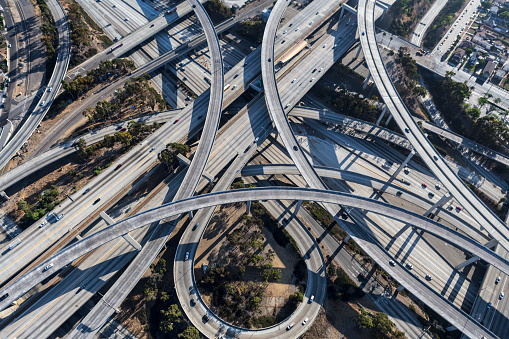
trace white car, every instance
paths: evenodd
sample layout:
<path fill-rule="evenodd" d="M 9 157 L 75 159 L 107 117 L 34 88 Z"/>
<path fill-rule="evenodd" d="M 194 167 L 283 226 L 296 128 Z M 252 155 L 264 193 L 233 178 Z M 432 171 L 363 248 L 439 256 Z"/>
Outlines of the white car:
<path fill-rule="evenodd" d="M 48 92 L 51 92 L 52 91 L 52 87 L 49 87 L 48 90 Z"/>
<path fill-rule="evenodd" d="M 312 295 L 309 300 L 309 303 L 312 303 L 314 300 L 314 295 Z"/>
<path fill-rule="evenodd" d="M 61 214 L 57 216 L 56 219 L 57 220 L 59 220 L 63 218 L 64 214 Z"/>
<path fill-rule="evenodd" d="M 504 292 L 501 292 L 499 296 L 499 298 L 500 300 L 504 298 Z"/>
<path fill-rule="evenodd" d="M 185 260 L 186 262 L 189 258 L 189 252 L 186 252 L 185 256 Z"/>
<path fill-rule="evenodd" d="M 287 30 L 286 30 L 282 33 L 285 34 L 287 33 Z"/>
<path fill-rule="evenodd" d="M 294 82 L 298 79 L 293 79 L 291 83 L 296 83 Z"/>
<path fill-rule="evenodd" d="M 307 323 L 308 319 L 307 317 L 303 320 L 302 325 L 305 325 Z"/>
<path fill-rule="evenodd" d="M 156 147 L 152 147 L 150 150 L 150 152 L 153 152 L 154 151 Z"/>
<path fill-rule="evenodd" d="M 8 44 L 8 48 L 11 48 L 11 44 Z"/>
<path fill-rule="evenodd" d="M 328 44 L 327 43 L 323 45 L 323 48 L 325 48 Z"/>
<path fill-rule="evenodd" d="M 45 102 L 46 101 L 42 101 L 40 105 L 40 106 L 44 106 Z"/>
<path fill-rule="evenodd" d="M 51 262 L 49 265 L 45 266 L 44 270 L 42 271 L 46 271 L 49 270 L 52 266 L 53 268 L 53 264 Z"/>
<path fill-rule="evenodd" d="M 312 25 L 314 21 L 312 21 L 308 24 L 311 25 Z"/>
<path fill-rule="evenodd" d="M 301 28 L 299 27 L 298 27 L 294 30 L 297 31 Z"/>
<path fill-rule="evenodd" d="M 287 331 L 291 329 L 294 325 L 294 323 L 292 323 L 289 325 L 288 326 L 286 329 Z"/>
<path fill-rule="evenodd" d="M 321 68 L 320 67 L 319 72 L 322 72 L 323 70 L 323 68 Z"/>

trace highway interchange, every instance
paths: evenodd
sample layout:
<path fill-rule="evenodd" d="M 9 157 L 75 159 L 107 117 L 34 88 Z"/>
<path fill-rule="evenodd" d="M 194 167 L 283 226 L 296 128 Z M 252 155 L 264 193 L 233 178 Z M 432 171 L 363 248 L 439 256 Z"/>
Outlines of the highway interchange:
<path fill-rule="evenodd" d="M 482 245 L 493 237 L 505 248 L 508 238 L 507 227 L 476 197 L 465 187 L 427 140 L 400 100 L 385 70 L 374 38 L 374 1 L 360 1 L 358 15 L 359 28 L 341 22 L 316 42 L 305 54 L 276 72 L 274 65 L 283 52 L 312 32 L 338 8 L 339 2 L 314 1 L 290 22 L 286 21 L 277 34 L 279 23 L 290 1 L 278 0 L 268 21 L 261 46 L 226 72 L 217 33 L 200 2 L 189 0 L 189 8 L 193 9 L 203 28 L 204 36 L 196 36 L 196 46 L 206 39 L 209 50 L 211 85 L 182 109 L 162 114 L 159 121 L 177 118 L 178 124 L 166 124 L 122 157 L 122 167 L 107 169 L 89 184 L 90 191 L 86 195 L 79 191 L 59 206 L 55 213 L 63 213 L 65 218 L 40 229 L 37 222 L 11 242 L 1 246 L 0 272 L 4 298 L 0 303 L 2 310 L 37 284 L 68 264 L 87 254 L 84 264 L 93 266 L 109 258 L 117 258 L 116 265 L 96 267 L 93 275 L 107 277 L 129 263 L 125 271 L 70 336 L 74 338 L 92 337 L 120 304 L 145 272 L 168 239 L 181 215 L 198 210 L 188 225 L 199 223 L 200 229 L 193 231 L 189 226 L 179 242 L 174 267 L 175 287 L 182 307 L 191 322 L 207 337 L 223 336 L 271 338 L 275 336 L 292 338 L 301 335 L 313 322 L 326 296 L 324 256 L 312 234 L 293 219 L 286 228 L 296 240 L 301 252 L 307 253 L 308 282 L 304 301 L 290 317 L 276 326 L 260 330 L 242 329 L 229 324 L 215 316 L 200 297 L 194 278 L 194 255 L 199 241 L 217 205 L 243 201 L 262 200 L 276 214 L 272 200 L 320 201 L 348 234 L 387 272 L 414 295 L 433 308 L 451 324 L 468 336 L 492 338 L 496 336 L 463 310 L 465 303 L 472 304 L 475 297 L 467 286 L 459 284 L 452 290 L 458 299 L 444 298 L 443 285 L 455 268 L 447 268 L 431 282 L 424 281 L 425 265 L 417 264 L 412 272 L 405 268 L 405 258 L 392 266 L 388 264 L 417 229 L 436 236 L 480 258 L 505 273 L 509 273 L 509 261 Z M 420 173 L 427 172 L 445 186 L 440 193 L 451 195 L 465 210 L 462 217 L 444 209 L 441 217 L 456 227 L 445 226 L 416 213 L 385 203 L 381 200 L 339 192 L 346 189 L 321 178 L 330 177 L 365 187 L 361 191 L 379 191 L 396 196 L 403 190 L 404 199 L 417 205 L 438 208 L 436 203 L 396 181 L 393 169 L 384 173 L 390 175 L 386 181 L 376 176 L 316 166 L 310 143 L 311 137 L 304 138 L 291 129 L 294 122 L 286 116 L 305 94 L 358 37 L 360 38 L 366 61 L 382 98 L 405 134 L 395 138 L 416 150 L 431 171 L 419 169 Z M 200 142 L 189 167 L 166 182 L 165 193 L 138 204 L 145 212 L 134 214 L 119 222 L 107 221 L 86 238 L 64 248 L 66 242 L 74 238 L 82 228 L 128 192 L 136 179 L 154 169 L 158 153 L 169 142 L 185 141 L 202 129 Z M 21 337 L 47 336 L 55 330 L 48 317 L 69 317 L 75 303 L 82 303 L 104 285 L 90 276 L 86 284 L 88 297 L 78 296 L 85 277 L 77 271 L 45 296 L 44 307 L 35 318 L 8 326 L 0 334 Z M 280 167 L 246 166 L 258 146 L 266 141 L 273 129 L 268 113 L 290 158 L 279 158 Z M 243 176 L 288 174 L 301 188 L 260 188 L 241 191 L 225 191 L 239 174 Z M 265 90 L 226 124 L 219 129 L 220 113 L 261 74 Z M 73 151 L 71 140 L 35 158 L 26 165 L 33 172 Z M 192 48 L 176 48 L 169 57 L 154 59 L 135 74 L 155 69 L 177 55 L 183 55 Z M 206 186 L 205 172 L 216 176 L 226 164 L 230 164 L 208 195 L 192 196 Z M 429 257 L 442 269 L 438 253 L 420 241 L 413 251 Z M 392 228 L 383 221 L 386 217 L 396 221 L 394 236 L 378 234 L 374 226 Z M 113 126 L 89 136 L 91 143 L 119 127 Z M 507 158 L 475 145 L 470 146 L 504 162 Z M 24 170 L 20 168 L 0 179 L 4 188 L 12 183 L 8 176 Z M 338 136 L 316 126 L 317 132 L 332 140 Z M 299 324 L 305 318 L 311 318 L 305 325 L 286 331 L 290 323 Z M 56 78 L 65 76 L 66 65 L 53 74 Z M 108 89 L 110 93 L 126 81 L 127 77 Z M 90 97 L 87 103 L 97 102 L 104 94 Z M 346 211 L 351 223 L 337 217 Z M 371 147 L 359 140 L 359 150 Z M 21 243 L 12 249 L 8 246 L 19 239 Z M 185 252 L 190 252 L 191 260 L 183 260 Z M 203 322 L 203 314 L 208 314 L 212 320 Z M 189 307 L 193 296 L 197 302 L 197 306 Z M 133 47 L 145 39 L 136 37 Z M 307 302 L 311 295 L 315 295 L 315 303 Z M 51 247 L 52 256 L 42 254 Z M 47 312 L 49 306 L 60 311 Z M 312 74 L 320 67 L 326 71 Z M 234 24 L 226 22 L 224 30 Z M 100 203 L 93 203 L 97 197 L 101 197 Z M 192 293 L 182 293 L 191 288 Z"/>

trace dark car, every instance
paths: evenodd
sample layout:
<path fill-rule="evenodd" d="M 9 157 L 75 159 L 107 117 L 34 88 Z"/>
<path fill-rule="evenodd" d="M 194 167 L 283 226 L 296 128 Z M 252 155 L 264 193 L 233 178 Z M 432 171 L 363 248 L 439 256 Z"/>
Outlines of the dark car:
<path fill-rule="evenodd" d="M 119 169 L 122 165 L 123 164 L 118 164 L 116 168 L 115 169 L 115 170 Z"/>
<path fill-rule="evenodd" d="M 127 131 L 127 128 L 123 127 L 125 128 L 121 128 L 120 131 L 121 132 Z"/>
<path fill-rule="evenodd" d="M 202 319 L 203 319 L 204 324 L 205 323 L 209 321 L 210 319 L 210 317 L 206 314 L 205 314 Z"/>
<path fill-rule="evenodd" d="M 298 151 L 298 147 L 297 146 L 293 146 L 293 150 L 296 151 Z"/>
<path fill-rule="evenodd" d="M 99 198 L 97 199 L 93 202 L 93 205 L 97 204 L 101 199 Z"/>
<path fill-rule="evenodd" d="M 179 122 L 179 119 L 176 119 L 173 124 L 177 124 L 175 123 Z"/>

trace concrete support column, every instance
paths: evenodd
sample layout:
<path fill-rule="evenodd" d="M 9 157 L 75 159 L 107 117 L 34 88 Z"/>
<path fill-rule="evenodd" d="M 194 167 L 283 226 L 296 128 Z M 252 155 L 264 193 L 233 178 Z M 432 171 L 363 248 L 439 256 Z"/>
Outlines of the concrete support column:
<path fill-rule="evenodd" d="M 350 234 L 349 236 L 348 234 L 347 236 L 343 241 L 344 243 L 348 242 L 351 238 Z"/>
<path fill-rule="evenodd" d="M 386 15 L 387 9 L 385 8 L 384 7 L 382 15 L 380 19 L 380 21 L 382 21 L 384 17 L 385 13 Z"/>
<path fill-rule="evenodd" d="M 246 214 L 250 214 L 251 201 L 247 201 L 246 210 Z"/>
<path fill-rule="evenodd" d="M 498 243 L 499 242 L 495 239 L 493 239 L 489 241 L 483 245 L 488 248 L 493 249 Z"/>
<path fill-rule="evenodd" d="M 391 178 L 396 178 L 403 169 L 411 159 L 414 155 L 416 153 L 413 149 L 403 162 L 398 168 L 394 174 L 393 174 Z"/>
<path fill-rule="evenodd" d="M 387 106 L 385 106 L 380 115 L 376 123 L 377 127 L 379 125 L 385 114 L 387 110 Z"/>
<path fill-rule="evenodd" d="M 452 326 L 447 327 L 446 330 L 449 331 L 453 331 L 458 329 L 456 327 L 451 325 Z"/>
<path fill-rule="evenodd" d="M 480 259 L 478 256 L 475 256 L 471 258 L 456 266 L 455 269 L 456 270 L 458 270 L 462 268 L 475 262 Z"/>
<path fill-rule="evenodd" d="M 299 200 L 296 205 L 294 212 L 294 215 L 297 215 L 299 210 L 300 210 L 300 208 L 302 204 L 302 200 Z"/>
<path fill-rule="evenodd" d="M 392 115 L 390 114 L 386 122 L 385 121 L 385 126 L 387 126 L 390 122 L 392 119 Z"/>
<path fill-rule="evenodd" d="M 365 80 L 363 84 L 363 89 L 364 91 L 367 86 L 371 77 L 371 73 L 369 71 L 368 75 Z"/>
<path fill-rule="evenodd" d="M 440 206 L 442 206 L 452 199 L 452 196 L 445 196 L 445 195 L 441 197 L 438 202 L 437 202 L 429 209 L 425 212 L 424 216 L 427 216 Z"/>
<path fill-rule="evenodd" d="M 189 211 L 188 213 L 189 217 L 189 219 L 193 219 L 194 216 L 193 211 Z"/>
<path fill-rule="evenodd" d="M 396 292 L 402 292 L 400 291 L 404 290 L 404 286 L 402 285 L 400 285 L 396 290 Z"/>
<path fill-rule="evenodd" d="M 359 47 L 355 57 L 355 59 L 358 59 L 359 56 L 361 51 L 362 51 L 361 43 L 360 45 L 359 43 Z"/>
<path fill-rule="evenodd" d="M 344 14 L 345 8 L 344 4 L 343 4 L 340 14 L 340 18 L 338 19 L 342 19 Z"/>

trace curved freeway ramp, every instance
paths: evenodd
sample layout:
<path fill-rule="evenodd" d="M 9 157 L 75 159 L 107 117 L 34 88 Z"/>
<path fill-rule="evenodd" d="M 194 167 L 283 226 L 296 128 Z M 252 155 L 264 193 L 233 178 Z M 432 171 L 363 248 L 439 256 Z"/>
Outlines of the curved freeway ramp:
<path fill-rule="evenodd" d="M 485 247 L 463 235 L 429 219 L 407 210 L 378 201 L 363 197 L 337 192 L 312 189 L 278 187 L 280 188 L 262 188 L 238 190 L 208 194 L 185 199 L 144 212 L 114 224 L 66 248 L 28 273 L 0 292 L 1 296 L 7 295 L 0 303 L 0 310 L 5 308 L 41 281 L 47 278 L 66 265 L 94 249 L 110 241 L 145 225 L 195 210 L 223 204 L 259 200 L 307 200 L 333 204 L 340 204 L 370 211 L 414 225 L 471 253 L 478 256 L 506 273 L 509 273 L 509 262 Z M 377 243 L 370 239 L 357 238 L 358 243 L 366 250 L 379 265 L 418 298 L 422 300 L 461 331 L 472 338 L 497 338 L 492 333 L 488 331 L 467 314 L 450 303 L 419 279 L 411 274 L 398 263 L 392 267 Z M 54 265 L 45 270 L 50 263 Z"/>
<path fill-rule="evenodd" d="M 69 25 L 63 9 L 57 0 L 47 0 L 48 6 L 53 15 L 58 33 L 58 38 L 57 59 L 54 70 L 47 87 L 52 88 L 51 92 L 44 90 L 41 92 L 41 97 L 37 105 L 18 129 L 11 139 L 0 152 L 0 168 L 4 168 L 8 164 L 11 159 L 21 147 L 30 137 L 42 120 L 50 108 L 52 103 L 58 92 L 65 75 L 70 59 L 71 54 L 70 47 L 71 42 L 70 37 Z"/>
<path fill-rule="evenodd" d="M 319 312 L 322 306 L 318 303 L 310 302 L 309 298 L 314 294 L 315 299 L 324 299 L 326 295 L 326 280 L 325 269 L 326 265 L 319 245 L 309 231 L 301 224 L 293 220 L 289 221 L 285 228 L 296 242 L 300 252 L 306 254 L 305 259 L 307 270 L 306 290 L 304 294 L 304 300 L 290 316 L 281 322 L 270 327 L 261 329 L 254 329 L 242 328 L 229 324 L 214 314 L 203 301 L 195 281 L 194 270 L 194 258 L 200 241 L 208 224 L 204 218 L 193 218 L 191 225 L 195 225 L 199 220 L 199 226 L 195 229 L 188 227 L 180 240 L 176 253 L 174 268 L 174 274 L 175 288 L 182 307 L 197 329 L 204 335 L 211 338 L 223 335 L 226 337 L 244 339 L 295 338 L 301 335 L 312 325 L 314 318 Z M 203 318 L 205 314 L 211 319 L 203 323 Z M 185 252 L 189 252 L 189 259 L 185 260 Z M 291 324 L 295 325 L 289 330 L 285 329 Z M 302 323 L 305 318 L 309 319 L 303 326 Z"/>
<path fill-rule="evenodd" d="M 199 0 L 188 0 L 203 27 L 210 52 L 212 64 L 211 68 L 212 78 L 208 111 L 199 145 L 185 177 L 173 201 L 178 201 L 192 196 L 200 180 L 211 151 L 219 125 L 223 101 L 224 72 L 219 41 L 213 24 Z M 177 214 L 169 221 L 170 225 L 159 224 L 151 238 L 122 275 L 109 290 L 103 298 L 105 302 L 97 304 L 70 337 L 84 338 L 93 336 L 100 327 L 113 312 L 111 305 L 119 305 L 127 296 L 164 246 L 179 219 Z"/>
<path fill-rule="evenodd" d="M 307 183 L 311 188 L 326 189 L 324 185 L 311 165 L 296 140 L 284 111 L 277 89 L 274 66 L 274 43 L 278 24 L 289 2 L 288 0 L 278 0 L 272 11 L 266 26 L 263 39 L 261 56 L 262 74 L 265 90 L 267 106 L 282 140 L 292 159 Z M 392 276 L 412 293 L 440 314 L 451 323 L 457 324 L 457 328 L 468 336 L 475 337 L 494 336 L 472 319 L 458 322 L 458 316 L 464 316 L 458 312 L 447 312 L 432 301 L 429 293 L 422 293 L 419 283 L 415 282 L 408 284 L 403 281 L 409 281 L 408 277 L 392 273 L 386 268 L 390 258 L 386 251 L 378 246 L 373 246 L 374 240 L 366 241 L 359 236 L 361 235 L 336 217 L 341 212 L 338 205 L 324 204 L 325 209 L 338 221 L 342 227 L 363 250 L 383 268 L 390 272 Z M 370 12 L 374 17 L 374 0 Z M 360 12 L 364 12 L 361 7 Z M 413 123 L 417 129 L 417 124 Z"/>
<path fill-rule="evenodd" d="M 360 0 L 358 8 L 358 22 L 359 32 L 363 53 L 370 72 L 381 96 L 398 125 L 405 134 L 425 163 L 461 205 L 507 250 L 509 250 L 509 228 L 483 204 L 481 200 L 466 187 L 461 180 L 447 165 L 441 156 L 425 136 L 405 106 L 390 79 L 385 67 L 376 42 L 374 20 L 375 0 Z"/>

